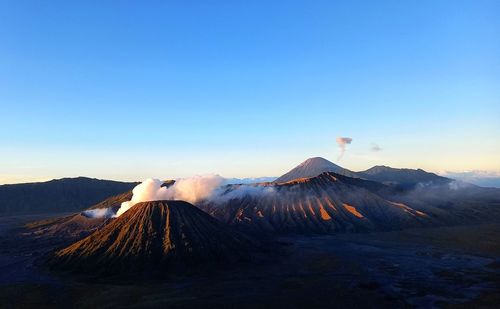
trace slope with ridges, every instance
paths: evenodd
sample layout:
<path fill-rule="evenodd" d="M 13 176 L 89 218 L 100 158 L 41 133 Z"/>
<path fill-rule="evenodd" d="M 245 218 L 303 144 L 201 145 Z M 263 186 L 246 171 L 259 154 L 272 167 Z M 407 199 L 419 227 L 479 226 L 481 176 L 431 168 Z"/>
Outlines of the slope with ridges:
<path fill-rule="evenodd" d="M 139 203 L 99 231 L 80 241 L 68 247 L 57 252 L 51 262 L 55 267 L 76 270 L 91 270 L 111 273 L 148 270 L 157 271 L 165 270 L 205 261 L 220 263 L 248 258 L 255 245 L 253 241 L 228 227 L 187 202 L 179 201 L 156 201 Z"/>
<path fill-rule="evenodd" d="M 415 210 L 409 206 L 391 201 L 378 195 L 372 191 L 380 190 L 383 185 L 360 179 L 355 179 L 332 173 L 324 173 L 316 177 L 296 179 L 285 183 L 264 183 L 255 186 L 263 186 L 272 188 L 272 193 L 256 195 L 244 195 L 238 198 L 225 199 L 223 197 L 217 201 L 208 203 L 200 203 L 200 207 L 222 221 L 248 229 L 260 231 L 275 232 L 314 233 L 326 233 L 346 231 L 383 230 L 397 229 L 405 227 L 426 225 L 432 222 L 432 218 L 422 211 Z M 226 193 L 230 192 L 237 187 L 228 187 Z"/>

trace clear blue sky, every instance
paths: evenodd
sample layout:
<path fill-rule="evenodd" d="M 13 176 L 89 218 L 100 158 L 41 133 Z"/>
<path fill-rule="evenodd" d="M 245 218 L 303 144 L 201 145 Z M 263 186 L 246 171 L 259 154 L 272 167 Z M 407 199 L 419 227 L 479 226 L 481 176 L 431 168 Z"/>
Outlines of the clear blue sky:
<path fill-rule="evenodd" d="M 100 1 L 0 1 L 0 183 L 82 175 L 112 179 L 135 180 L 151 176 L 167 178 L 217 172 L 228 177 L 278 176 L 308 157 L 321 156 L 336 162 L 339 151 L 334 139 L 338 136 L 352 137 L 353 141 L 339 164 L 354 170 L 364 169 L 376 164 L 450 171 L 475 170 L 500 171 L 500 1 Z M 371 152 L 373 142 L 381 147 L 381 151 Z"/>

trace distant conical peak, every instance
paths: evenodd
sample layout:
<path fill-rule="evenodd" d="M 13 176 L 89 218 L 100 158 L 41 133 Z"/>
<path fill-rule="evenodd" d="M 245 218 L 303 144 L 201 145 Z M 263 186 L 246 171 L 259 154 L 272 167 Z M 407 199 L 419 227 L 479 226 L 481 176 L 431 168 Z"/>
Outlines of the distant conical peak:
<path fill-rule="evenodd" d="M 324 165 L 322 164 L 338 166 L 332 162 L 322 157 L 312 157 L 310 158 L 309 158 L 300 164 L 299 166 L 308 165 L 314 165 L 319 164 Z"/>
<path fill-rule="evenodd" d="M 353 177 L 357 178 L 357 174 L 353 172 L 335 164 L 327 159 L 320 157 L 313 157 L 304 161 L 294 168 L 274 181 L 278 183 L 288 182 L 296 179 L 314 177 L 319 175 L 325 172 L 332 172 L 349 177 Z"/>

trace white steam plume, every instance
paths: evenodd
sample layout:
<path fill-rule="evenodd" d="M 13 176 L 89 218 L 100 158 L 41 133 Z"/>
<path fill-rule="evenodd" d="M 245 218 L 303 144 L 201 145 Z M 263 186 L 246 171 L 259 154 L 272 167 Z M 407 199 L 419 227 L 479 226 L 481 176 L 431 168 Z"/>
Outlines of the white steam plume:
<path fill-rule="evenodd" d="M 352 138 L 348 137 L 337 137 L 336 139 L 337 145 L 338 145 L 340 149 L 340 153 L 337 160 L 340 161 L 343 156 L 345 152 L 347 143 L 348 144 L 351 144 L 352 140 Z"/>
<path fill-rule="evenodd" d="M 115 214 L 111 207 L 107 208 L 103 208 L 93 209 L 83 211 L 83 215 L 89 218 L 110 218 L 114 216 Z"/>
<path fill-rule="evenodd" d="M 169 187 L 163 186 L 163 181 L 151 178 L 147 179 L 133 189 L 133 195 L 131 200 L 123 203 L 115 216 L 119 216 L 136 204 L 140 202 L 160 200 L 183 200 L 192 203 L 196 203 L 197 201 L 210 198 L 214 193 L 217 188 L 224 184 L 225 180 L 224 178 L 218 175 L 206 175 L 204 176 L 197 176 L 189 178 L 176 180 L 174 184 Z"/>
<path fill-rule="evenodd" d="M 133 195 L 130 201 L 124 202 L 122 203 L 120 208 L 117 212 L 116 216 L 118 217 L 129 209 L 137 203 L 145 201 L 150 201 L 163 199 L 167 199 L 167 187 L 162 187 L 163 181 L 156 179 L 149 178 L 145 180 L 140 184 L 133 188 Z"/>
<path fill-rule="evenodd" d="M 164 182 L 157 179 L 147 179 L 133 189 L 133 195 L 131 200 L 123 203 L 114 217 L 120 216 L 133 206 L 140 202 L 160 200 L 183 200 L 195 204 L 201 201 L 217 202 L 218 201 L 226 201 L 235 198 L 240 198 L 244 196 L 252 196 L 273 194 L 277 191 L 271 187 L 252 184 L 239 184 L 228 187 L 223 186 L 234 182 L 230 179 L 226 179 L 218 175 L 207 175 L 175 180 L 177 181 L 169 187 L 163 186 Z"/>
<path fill-rule="evenodd" d="M 172 186 L 168 188 L 167 192 L 171 194 L 168 198 L 178 200 L 183 200 L 191 203 L 195 203 L 200 200 L 208 199 L 212 197 L 216 189 L 223 185 L 227 183 L 226 179 L 218 175 L 205 175 L 203 176 L 197 176 L 189 178 L 181 179 L 176 180 Z"/>

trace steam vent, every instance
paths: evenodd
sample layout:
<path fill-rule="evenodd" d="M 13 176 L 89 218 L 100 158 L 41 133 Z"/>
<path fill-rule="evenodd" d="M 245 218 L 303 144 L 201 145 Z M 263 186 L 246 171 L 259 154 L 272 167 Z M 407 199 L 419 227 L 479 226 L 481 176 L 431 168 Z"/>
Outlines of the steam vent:
<path fill-rule="evenodd" d="M 206 263 L 220 263 L 235 262 L 247 259 L 256 248 L 256 243 L 250 239 L 220 222 L 191 204 L 183 201 L 172 201 L 155 201 L 138 203 L 122 215 L 102 229 L 62 250 L 56 252 L 51 261 L 54 268 L 90 272 L 107 273 L 111 274 L 124 272 L 163 271 L 167 272 L 180 270 Z"/>

